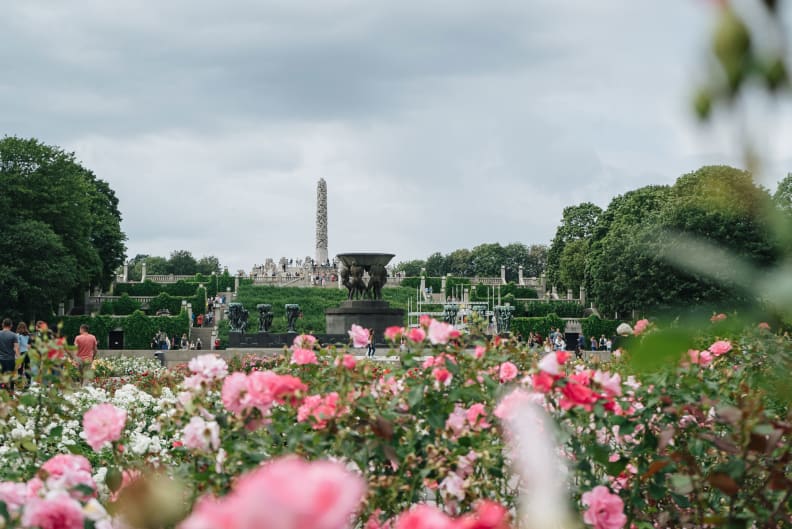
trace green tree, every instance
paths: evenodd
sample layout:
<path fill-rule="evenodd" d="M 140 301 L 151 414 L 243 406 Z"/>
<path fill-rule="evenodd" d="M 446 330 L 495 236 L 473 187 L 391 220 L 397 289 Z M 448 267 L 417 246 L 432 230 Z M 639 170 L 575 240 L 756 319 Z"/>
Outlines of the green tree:
<path fill-rule="evenodd" d="M 427 275 L 431 277 L 436 277 L 440 276 L 445 275 L 446 271 L 445 266 L 445 257 L 439 252 L 435 252 L 427 258 L 425 266 Z"/>
<path fill-rule="evenodd" d="M 218 258 L 214 256 L 205 256 L 197 260 L 196 267 L 196 273 L 202 274 L 208 276 L 213 273 L 217 274 L 221 273 L 221 269 L 220 262 Z"/>
<path fill-rule="evenodd" d="M 792 213 L 792 173 L 788 173 L 786 177 L 780 182 L 773 196 L 773 199 L 777 207 L 783 211 L 788 213 Z"/>
<path fill-rule="evenodd" d="M 563 287 L 573 287 L 564 283 L 561 277 L 561 259 L 565 246 L 569 243 L 576 240 L 587 240 L 593 236 L 595 226 L 599 217 L 603 213 L 601 208 L 590 202 L 586 202 L 575 206 L 566 207 L 563 211 L 561 224 L 558 228 L 547 253 L 547 277 L 550 285 L 554 285 Z M 574 272 L 565 272 L 566 277 L 575 277 Z"/>
<path fill-rule="evenodd" d="M 445 257 L 445 269 L 447 273 L 451 273 L 460 277 L 467 277 L 472 275 L 473 269 L 471 252 L 467 249 L 456 249 Z"/>
<path fill-rule="evenodd" d="M 190 251 L 184 250 L 179 250 L 171 253 L 169 260 L 169 264 L 171 269 L 170 273 L 178 275 L 194 275 L 197 271 L 197 262 Z"/>
<path fill-rule="evenodd" d="M 586 263 L 589 247 L 589 239 L 575 239 L 566 244 L 559 260 L 559 277 L 562 284 L 577 293 L 580 287 L 584 283 Z"/>
<path fill-rule="evenodd" d="M 412 261 L 401 262 L 396 265 L 395 270 L 401 272 L 403 272 L 406 277 L 415 277 L 419 276 L 422 268 L 425 268 L 426 262 L 423 260 L 410 260 Z"/>
<path fill-rule="evenodd" d="M 0 286 L 0 311 L 21 313 L 25 317 L 39 316 L 47 318 L 58 303 L 72 297 L 80 299 L 85 290 L 93 286 L 105 286 L 109 284 L 118 265 L 123 262 L 125 237 L 120 228 L 120 215 L 114 193 L 107 184 L 77 162 L 74 155 L 32 139 L 5 137 L 0 142 L 0 222 L 3 229 L 0 244 L 4 249 Z"/>
<path fill-rule="evenodd" d="M 500 276 L 500 267 L 505 264 L 505 255 L 503 247 L 497 243 L 480 244 L 473 248 L 471 252 L 473 271 L 474 276 Z"/>

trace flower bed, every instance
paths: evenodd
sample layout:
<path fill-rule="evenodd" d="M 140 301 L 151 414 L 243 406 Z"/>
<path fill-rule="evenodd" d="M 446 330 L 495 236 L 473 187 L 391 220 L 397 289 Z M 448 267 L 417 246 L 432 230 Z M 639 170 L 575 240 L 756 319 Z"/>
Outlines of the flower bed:
<path fill-rule="evenodd" d="M 405 333 L 415 353 L 402 356 L 400 365 L 384 365 L 359 359 L 342 350 L 320 348 L 311 335 L 298 336 L 291 350 L 271 359 L 242 358 L 229 365 L 210 354 L 192 359 L 184 377 L 163 371 L 153 393 L 141 390 L 156 367 L 126 360 L 94 367 L 109 373 L 123 372 L 134 383 L 106 389 L 95 384 L 73 388 L 60 374 L 65 351 L 57 340 L 38 341 L 33 357 L 38 368 L 35 387 L 12 398 L 2 391 L 0 441 L 2 515 L 9 527 L 41 527 L 50 507 L 76 524 L 90 518 L 94 526 L 271 527 L 350 528 L 350 513 L 369 529 L 469 525 L 495 529 L 517 524 L 516 513 L 551 526 L 640 527 L 768 526 L 790 520 L 790 418 L 787 399 L 767 386 L 776 362 L 790 360 L 790 344 L 762 328 L 727 337 L 701 333 L 698 346 L 663 369 L 647 373 L 636 371 L 629 352 L 595 370 L 561 352 L 538 355 L 518 343 L 504 339 L 468 344 L 451 326 L 425 318 L 417 329 L 390 328 L 385 334 L 397 344 Z M 639 340 L 652 341 L 653 327 L 641 322 Z M 364 338 L 357 328 L 349 332 L 353 343 Z"/>

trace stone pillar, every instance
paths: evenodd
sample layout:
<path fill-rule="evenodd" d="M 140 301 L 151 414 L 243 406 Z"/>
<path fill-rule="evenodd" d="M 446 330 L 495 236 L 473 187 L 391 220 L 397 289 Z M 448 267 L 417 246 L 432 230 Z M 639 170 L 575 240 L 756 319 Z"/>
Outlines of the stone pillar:
<path fill-rule="evenodd" d="M 524 268 L 521 264 L 518 269 L 518 284 L 522 286 L 523 284 L 524 286 Z"/>
<path fill-rule="evenodd" d="M 237 293 L 239 289 L 240 277 L 239 275 L 236 275 L 234 279 L 234 293 Z"/>
<path fill-rule="evenodd" d="M 586 302 L 586 291 L 585 287 L 581 285 L 579 292 L 580 302 L 585 308 Z"/>
<path fill-rule="evenodd" d="M 425 268 L 422 268 L 420 272 L 420 291 L 421 289 L 420 295 L 421 299 L 423 297 L 426 290 L 426 273 Z"/>
<path fill-rule="evenodd" d="M 506 284 L 506 269 L 505 265 L 501 265 L 501 282 L 502 284 Z"/>
<path fill-rule="evenodd" d="M 126 283 L 128 282 L 128 264 L 126 263 L 124 263 L 123 268 L 123 282 Z"/>
<path fill-rule="evenodd" d="M 558 299 L 557 287 L 554 284 L 551 289 L 551 299 Z"/>
<path fill-rule="evenodd" d="M 567 291 L 567 300 L 572 300 L 573 298 L 573 290 L 570 288 L 568 288 Z"/>
<path fill-rule="evenodd" d="M 62 302 L 60 302 L 58 306 L 58 316 L 64 316 L 65 314 L 65 304 Z"/>
<path fill-rule="evenodd" d="M 441 280 L 441 294 L 445 297 L 447 297 L 446 293 L 447 281 L 448 273 L 447 275 L 442 277 Z"/>
<path fill-rule="evenodd" d="M 546 282 L 546 275 L 543 271 L 540 275 L 539 282 L 539 289 L 540 289 L 538 293 L 539 297 L 545 297 L 547 291 Z"/>
<path fill-rule="evenodd" d="M 141 282 L 142 282 L 146 280 L 146 263 L 145 260 L 142 264 L 142 271 Z"/>
<path fill-rule="evenodd" d="M 316 229 L 316 249 L 315 256 L 316 264 L 320 266 L 324 266 L 328 260 L 327 210 L 327 191 L 325 179 L 320 178 L 317 184 Z"/>

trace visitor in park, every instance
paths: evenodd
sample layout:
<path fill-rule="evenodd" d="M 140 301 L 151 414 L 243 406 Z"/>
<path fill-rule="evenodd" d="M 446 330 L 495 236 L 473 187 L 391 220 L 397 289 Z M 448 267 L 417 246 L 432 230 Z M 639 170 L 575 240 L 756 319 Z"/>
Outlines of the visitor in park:
<path fill-rule="evenodd" d="M 606 344 L 607 340 L 604 334 L 602 334 L 599 340 L 599 350 L 603 351 L 606 350 Z"/>
<path fill-rule="evenodd" d="M 612 350 L 612 345 L 613 343 L 611 338 L 608 338 L 606 341 L 606 351 L 611 352 Z"/>
<path fill-rule="evenodd" d="M 150 344 L 150 349 L 155 350 L 159 348 L 159 343 L 157 335 L 156 335 L 152 337 Z"/>
<path fill-rule="evenodd" d="M 79 331 L 79 335 L 74 339 L 74 344 L 77 348 L 77 358 L 84 364 L 90 364 L 94 359 L 98 351 L 98 343 L 96 337 L 89 332 L 89 328 L 87 324 L 81 324 Z"/>
<path fill-rule="evenodd" d="M 204 320 L 204 316 L 203 314 L 199 314 L 197 317 L 196 322 L 197 327 L 202 327 L 203 325 Z"/>
<path fill-rule="evenodd" d="M 369 332 L 367 346 L 367 357 L 371 358 L 375 356 L 375 351 L 374 334 L 373 329 L 369 329 Z"/>
<path fill-rule="evenodd" d="M 180 345 L 180 349 L 187 349 L 189 346 L 189 342 L 186 333 L 184 333 L 181 338 Z"/>
<path fill-rule="evenodd" d="M 199 336 L 196 340 L 195 347 L 196 350 L 201 350 L 202 348 L 202 343 L 200 338 Z"/>
<path fill-rule="evenodd" d="M 30 369 L 30 359 L 28 354 L 29 346 L 32 337 L 29 332 L 27 326 L 24 322 L 20 322 L 18 325 L 16 330 L 19 347 L 19 353 L 23 360 L 23 364 L 18 368 L 18 373 L 25 376 L 29 382 L 31 378 Z"/>
<path fill-rule="evenodd" d="M 35 325 L 35 337 L 41 339 L 45 338 L 49 331 L 47 323 L 42 320 L 38 320 Z"/>
<path fill-rule="evenodd" d="M 13 375 L 15 371 L 15 362 L 19 352 L 19 346 L 17 334 L 11 331 L 12 326 L 12 322 L 9 318 L 5 318 L 2 322 L 2 329 L 0 332 L 0 365 L 3 374 L 10 373 Z M 13 378 L 7 388 L 9 392 L 13 392 L 14 388 Z"/>
<path fill-rule="evenodd" d="M 591 336 L 590 339 L 590 346 L 592 351 L 596 351 L 598 346 L 598 344 L 597 339 L 593 336 Z"/>
<path fill-rule="evenodd" d="M 583 354 L 582 353 L 585 347 L 585 337 L 582 332 L 578 337 L 577 342 L 577 346 L 575 352 L 578 359 L 582 358 Z"/>

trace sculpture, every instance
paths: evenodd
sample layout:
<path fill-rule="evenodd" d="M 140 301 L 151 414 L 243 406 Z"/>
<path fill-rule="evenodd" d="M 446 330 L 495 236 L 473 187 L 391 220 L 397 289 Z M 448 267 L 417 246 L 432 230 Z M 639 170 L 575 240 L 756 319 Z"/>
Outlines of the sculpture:
<path fill-rule="evenodd" d="M 444 306 L 444 314 L 443 318 L 445 322 L 451 324 L 451 325 L 455 324 L 458 311 L 458 306 L 455 304 L 449 304 Z"/>
<path fill-rule="evenodd" d="M 350 277 L 349 282 L 349 290 L 348 299 L 361 299 L 364 295 L 367 289 L 367 285 L 363 278 L 364 271 L 365 271 L 363 267 L 358 265 L 353 265 L 349 267 L 349 273 Z"/>
<path fill-rule="evenodd" d="M 512 316 L 515 309 L 514 307 L 509 305 L 501 306 L 500 305 L 494 307 L 497 331 L 498 335 L 505 335 L 509 333 Z"/>
<path fill-rule="evenodd" d="M 287 332 L 292 333 L 296 333 L 295 327 L 296 321 L 300 314 L 300 308 L 298 304 L 286 304 L 285 306 L 287 322 Z"/>
<path fill-rule="evenodd" d="M 248 312 L 241 303 L 233 302 L 228 305 L 227 313 L 228 313 L 230 332 L 239 332 L 244 333 L 247 327 Z"/>
<path fill-rule="evenodd" d="M 370 278 L 365 290 L 366 296 L 373 300 L 382 300 L 382 289 L 387 281 L 387 272 L 385 266 L 378 264 L 372 264 L 369 272 Z"/>
<path fill-rule="evenodd" d="M 259 332 L 269 332 L 271 327 L 274 315 L 271 311 L 272 306 L 269 304 L 258 304 L 256 307 L 259 312 Z"/>

